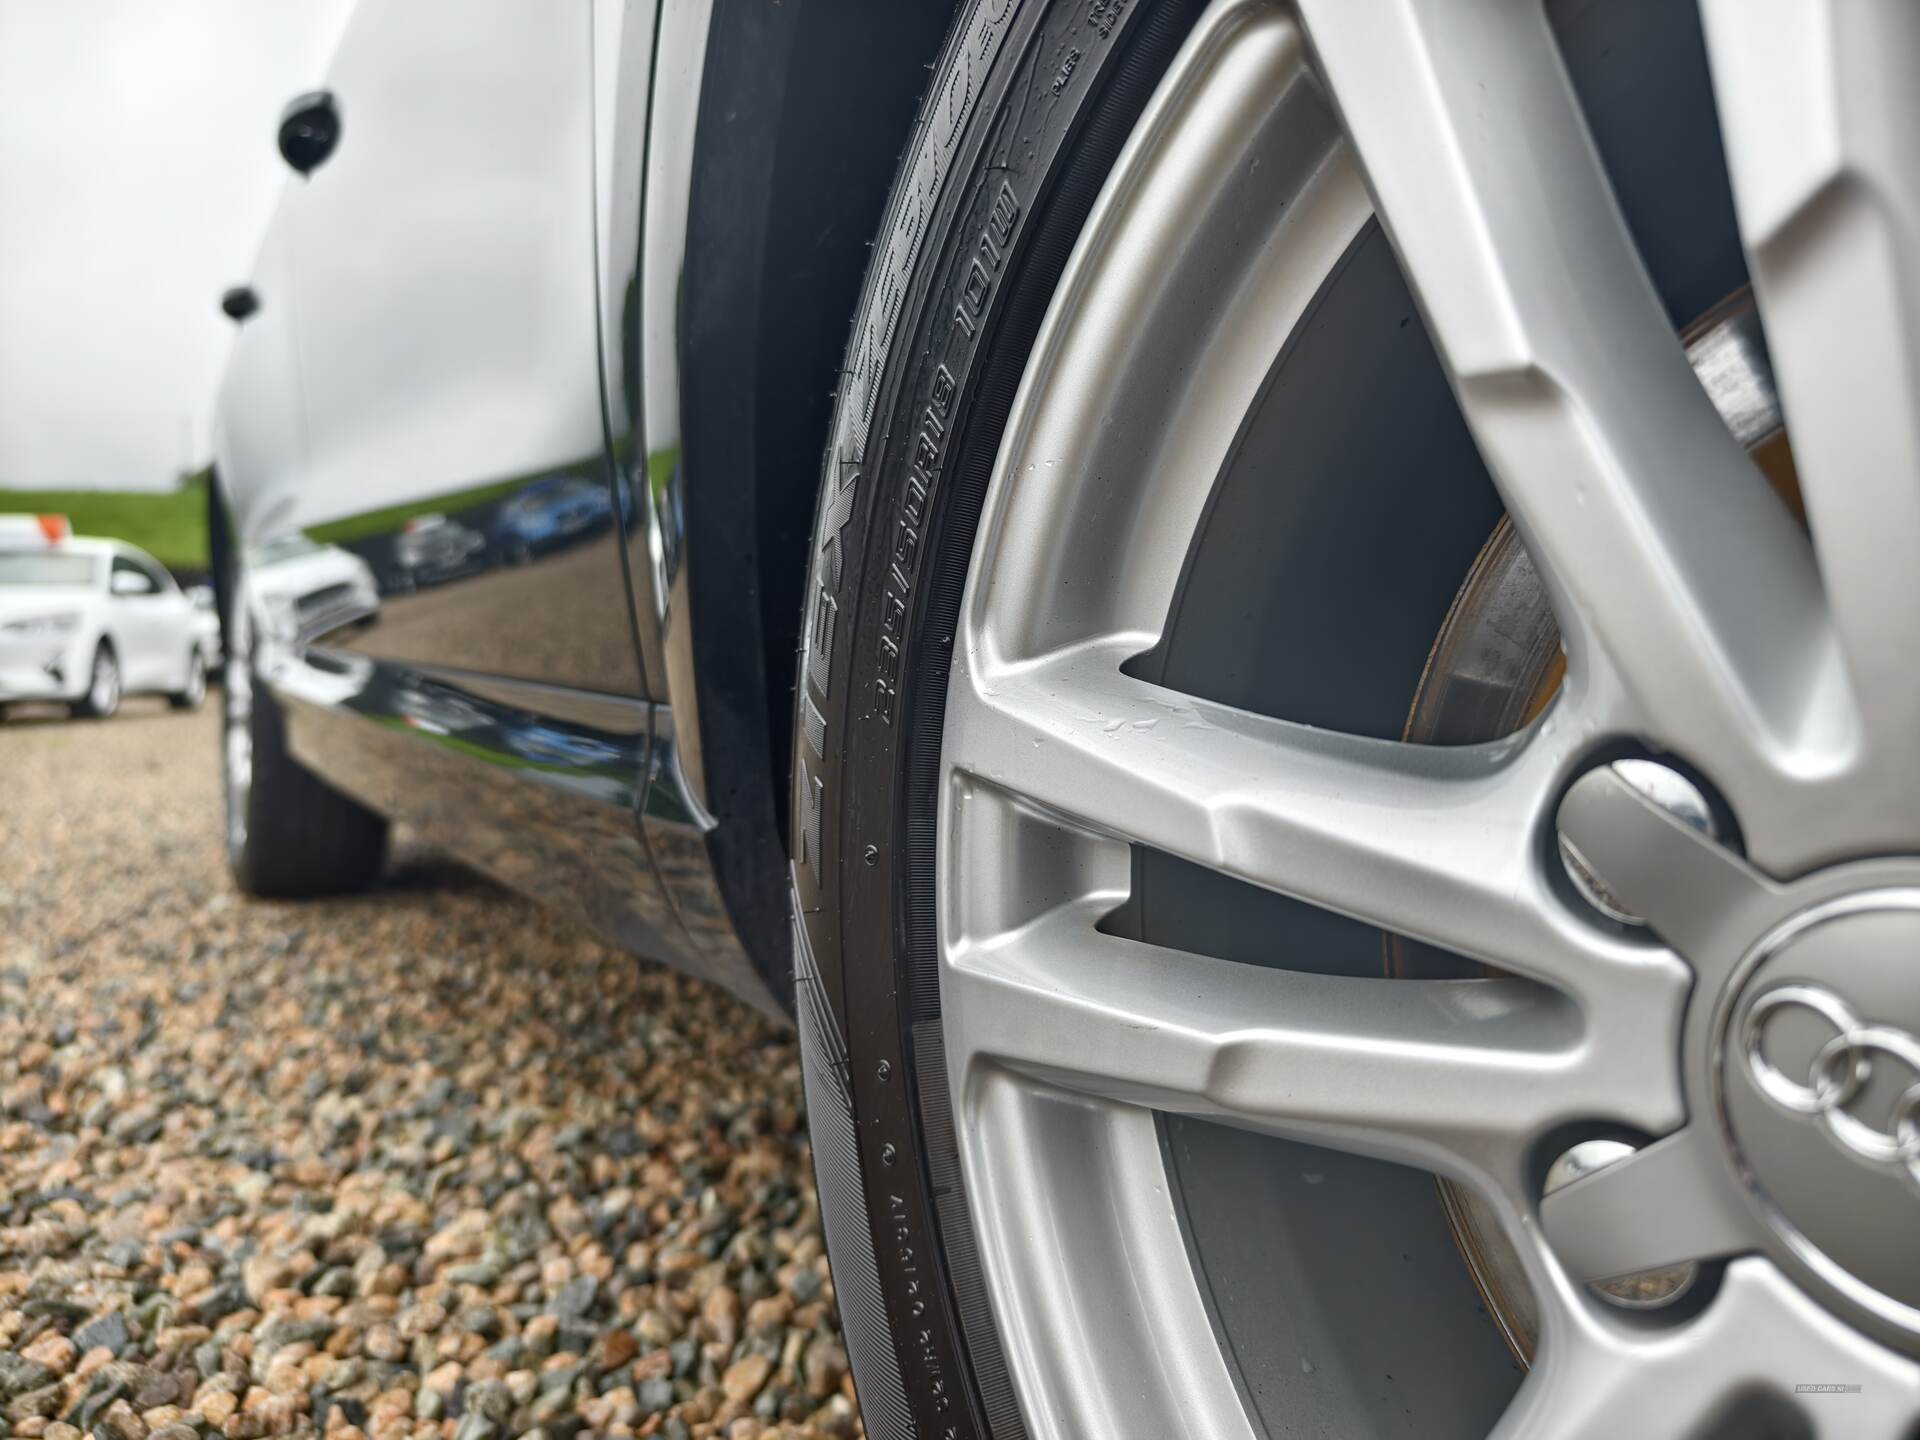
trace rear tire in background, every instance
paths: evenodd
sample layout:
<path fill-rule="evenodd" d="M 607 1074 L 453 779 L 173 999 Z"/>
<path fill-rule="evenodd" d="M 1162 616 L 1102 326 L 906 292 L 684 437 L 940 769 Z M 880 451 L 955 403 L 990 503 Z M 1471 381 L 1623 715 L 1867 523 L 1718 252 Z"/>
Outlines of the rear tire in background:
<path fill-rule="evenodd" d="M 252 655 L 251 626 L 242 601 L 234 601 L 226 617 L 221 748 L 227 858 L 232 875 L 242 892 L 262 898 L 302 898 L 366 890 L 379 879 L 384 864 L 389 828 L 387 820 L 329 785 L 300 764 L 288 750 L 284 712 L 257 675 Z M 240 595 L 235 558 L 225 556 L 223 599 Z"/>
<path fill-rule="evenodd" d="M 1197 0 L 1133 5 L 978 0 L 961 8 L 903 163 L 854 326 L 826 462 L 807 584 L 796 727 L 792 829 L 797 1011 L 823 1216 L 867 1433 L 879 1440 L 916 1436 L 952 1440 L 1025 1435 L 976 1259 L 945 1090 L 929 874 L 911 874 L 913 855 L 928 869 L 940 737 L 938 688 L 951 656 L 951 633 L 921 633 L 929 614 L 956 606 L 998 438 L 1035 336 L 1074 243 L 1122 146 L 1203 7 Z"/>

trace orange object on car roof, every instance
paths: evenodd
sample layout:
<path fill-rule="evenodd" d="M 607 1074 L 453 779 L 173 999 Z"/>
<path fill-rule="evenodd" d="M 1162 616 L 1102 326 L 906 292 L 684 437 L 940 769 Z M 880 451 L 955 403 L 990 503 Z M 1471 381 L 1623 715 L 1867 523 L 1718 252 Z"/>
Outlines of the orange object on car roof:
<path fill-rule="evenodd" d="M 44 514 L 0 515 L 0 538 L 15 537 L 24 539 L 37 537 L 50 544 L 59 543 L 72 538 L 72 529 L 68 516 L 56 514 Z"/>

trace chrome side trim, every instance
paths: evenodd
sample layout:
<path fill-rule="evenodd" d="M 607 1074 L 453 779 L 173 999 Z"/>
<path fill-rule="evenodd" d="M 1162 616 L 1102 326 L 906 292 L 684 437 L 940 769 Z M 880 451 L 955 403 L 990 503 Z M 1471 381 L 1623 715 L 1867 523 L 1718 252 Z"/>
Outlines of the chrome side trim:
<path fill-rule="evenodd" d="M 414 830 L 419 837 L 544 905 L 578 916 L 605 942 L 718 984 L 772 1017 L 784 1013 L 732 934 L 704 839 L 712 820 L 680 799 L 674 764 L 661 765 L 655 734 L 673 735 L 670 713 L 643 702 L 546 685 L 407 666 L 348 652 L 268 646 L 262 652 L 262 678 L 287 710 L 290 747 L 298 759 L 347 793 Z"/>
<path fill-rule="evenodd" d="M 777 1019 L 787 1018 L 738 938 L 717 880 L 709 840 L 717 824 L 702 806 L 683 769 L 673 710 L 663 705 L 654 707 L 649 781 L 639 811 L 640 825 L 663 892 L 678 919 L 701 972 Z"/>
<path fill-rule="evenodd" d="M 646 522 L 629 547 L 630 571 L 645 663 L 658 697 L 673 705 L 691 746 L 683 759 L 685 780 L 694 798 L 705 806 L 707 795 L 698 743 L 698 708 L 683 569 L 684 509 L 680 493 L 681 403 L 679 296 L 686 258 L 688 221 L 698 114 L 713 7 L 710 0 L 689 0 L 663 7 L 655 30 L 650 72 L 644 79 L 623 67 L 620 110 L 627 112 L 636 89 L 647 114 L 643 193 L 638 214 L 639 270 L 625 283 L 638 284 L 637 348 L 623 351 L 638 360 L 639 376 L 629 388 L 640 408 L 616 439 L 621 474 L 637 493 Z"/>

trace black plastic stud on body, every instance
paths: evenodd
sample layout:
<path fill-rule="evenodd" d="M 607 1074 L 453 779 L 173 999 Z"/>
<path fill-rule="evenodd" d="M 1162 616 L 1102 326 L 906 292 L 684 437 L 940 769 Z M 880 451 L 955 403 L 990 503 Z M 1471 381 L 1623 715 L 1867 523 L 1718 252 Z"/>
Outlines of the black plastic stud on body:
<path fill-rule="evenodd" d="M 282 113 L 277 136 L 278 149 L 285 162 L 303 176 L 309 175 L 329 158 L 338 144 L 342 131 L 341 115 L 333 95 L 325 90 L 301 95 L 292 100 Z"/>

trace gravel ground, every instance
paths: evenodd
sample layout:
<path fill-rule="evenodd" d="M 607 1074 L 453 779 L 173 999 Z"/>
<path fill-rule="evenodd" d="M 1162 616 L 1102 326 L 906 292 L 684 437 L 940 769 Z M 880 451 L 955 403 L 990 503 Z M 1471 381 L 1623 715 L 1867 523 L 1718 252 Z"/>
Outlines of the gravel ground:
<path fill-rule="evenodd" d="M 366 899 L 294 906 L 245 901 L 230 890 L 217 845 L 216 704 L 188 717 L 137 701 L 106 725 L 17 717 L 0 732 L 0 1436 L 173 1440 L 303 1433 L 482 1440 L 593 1434 L 766 1439 L 860 1435 L 812 1188 L 796 1050 L 790 1038 L 716 991 L 617 954 L 467 872 L 400 846 L 386 890 Z"/>

